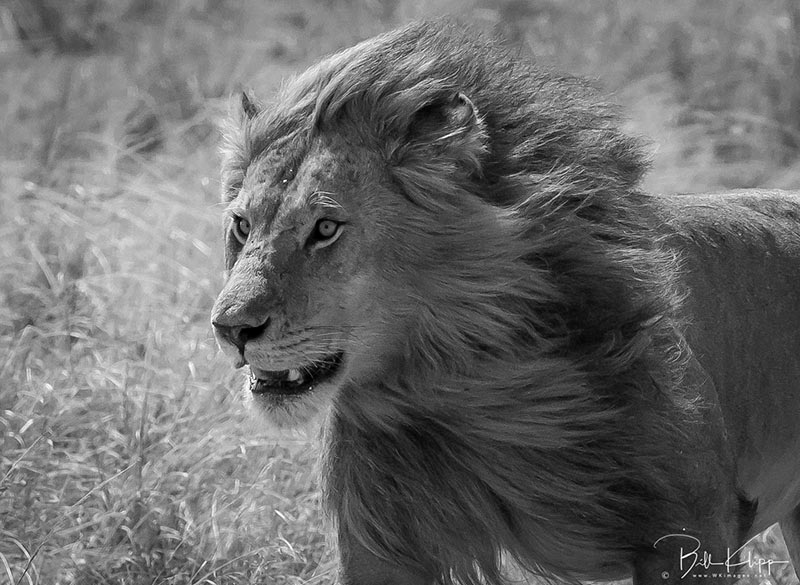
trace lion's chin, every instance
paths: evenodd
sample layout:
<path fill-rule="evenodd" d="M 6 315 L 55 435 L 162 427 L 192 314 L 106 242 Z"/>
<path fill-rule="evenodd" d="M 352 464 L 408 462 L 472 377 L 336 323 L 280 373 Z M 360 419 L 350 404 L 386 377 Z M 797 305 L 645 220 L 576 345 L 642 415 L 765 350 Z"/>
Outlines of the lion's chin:
<path fill-rule="evenodd" d="M 332 406 L 336 388 L 320 388 L 311 393 L 297 397 L 277 398 L 267 395 L 253 394 L 250 388 L 251 383 L 248 379 L 244 385 L 243 391 L 245 403 L 259 414 L 272 427 L 280 430 L 303 429 L 311 429 L 319 425 Z"/>
<path fill-rule="evenodd" d="M 312 426 L 324 416 L 331 406 L 336 390 L 341 383 L 344 357 L 340 353 L 330 357 L 317 365 L 311 365 L 304 368 L 302 377 L 296 378 L 296 370 L 272 371 L 251 367 L 251 372 L 245 382 L 243 390 L 245 401 L 250 407 L 254 408 L 273 426 L 280 429 L 296 429 Z"/>

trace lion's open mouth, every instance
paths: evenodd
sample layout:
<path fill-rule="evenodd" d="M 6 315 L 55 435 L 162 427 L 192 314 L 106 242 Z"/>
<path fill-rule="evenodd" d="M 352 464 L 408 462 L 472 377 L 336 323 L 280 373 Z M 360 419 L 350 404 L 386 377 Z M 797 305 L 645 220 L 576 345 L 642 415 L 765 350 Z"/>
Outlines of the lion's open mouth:
<path fill-rule="evenodd" d="M 343 352 L 339 352 L 321 360 L 295 368 L 277 371 L 264 370 L 251 366 L 250 389 L 254 394 L 267 394 L 289 396 L 298 396 L 311 391 L 317 386 L 331 379 L 338 373 L 343 361 Z"/>

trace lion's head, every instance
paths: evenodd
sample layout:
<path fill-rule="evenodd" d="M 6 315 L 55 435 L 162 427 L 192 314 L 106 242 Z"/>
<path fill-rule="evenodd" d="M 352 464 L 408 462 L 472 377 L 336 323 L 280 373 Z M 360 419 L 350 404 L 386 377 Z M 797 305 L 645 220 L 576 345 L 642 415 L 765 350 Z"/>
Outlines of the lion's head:
<path fill-rule="evenodd" d="M 465 53 L 454 30 L 430 36 L 425 24 L 373 39 L 324 61 L 287 85 L 271 105 L 263 105 L 245 95 L 238 116 L 229 124 L 223 172 L 223 198 L 228 205 L 225 236 L 228 280 L 214 307 L 213 318 L 219 343 L 238 364 L 249 363 L 252 397 L 279 426 L 299 423 L 324 408 L 342 387 L 409 375 L 408 363 L 414 363 L 414 376 L 424 377 L 429 369 L 465 372 L 475 365 L 475 351 L 505 345 L 510 334 L 517 344 L 538 342 L 554 324 L 533 312 L 519 323 L 520 298 L 527 304 L 554 295 L 555 285 L 533 258 L 528 236 L 533 228 L 546 240 L 546 216 L 534 227 L 525 210 L 559 193 L 563 199 L 552 208 L 569 202 L 570 176 L 581 174 L 581 193 L 632 187 L 642 170 L 635 144 L 618 134 L 603 116 L 582 106 L 586 90 L 577 81 L 552 77 L 530 69 L 492 71 L 474 57 L 486 48 L 475 39 L 474 53 Z M 548 99 L 534 110 L 514 86 L 530 87 L 533 79 Z M 567 142 L 585 142 L 594 148 L 593 157 L 581 160 Z M 564 107 L 574 110 L 568 127 L 552 127 Z M 377 400 L 372 406 L 391 416 L 392 405 Z"/>
<path fill-rule="evenodd" d="M 300 127 L 286 135 L 265 140 L 260 135 L 272 122 L 268 114 L 260 113 L 244 120 L 243 140 L 226 175 L 227 210 L 226 231 L 227 284 L 216 302 L 213 319 L 220 344 L 237 362 L 249 364 L 248 394 L 278 426 L 297 425 L 325 408 L 343 382 L 370 376 L 370 371 L 394 353 L 402 333 L 385 326 L 398 321 L 394 311 L 402 311 L 403 291 L 392 285 L 391 266 L 401 270 L 394 258 L 392 242 L 399 236 L 387 213 L 392 198 L 377 156 L 337 135 L 309 137 Z"/>
<path fill-rule="evenodd" d="M 644 226 L 652 224 L 648 202 L 636 187 L 645 167 L 638 143 L 617 131 L 615 114 L 578 80 L 556 76 L 510 57 L 501 46 L 447 24 L 420 23 L 372 39 L 326 59 L 286 85 L 267 106 L 246 96 L 228 131 L 223 172 L 228 280 L 214 307 L 213 320 L 221 347 L 251 372 L 246 391 L 277 426 L 292 426 L 334 408 L 330 431 L 329 503 L 358 543 L 381 558 L 404 558 L 422 573 L 451 572 L 462 577 L 495 574 L 499 548 L 557 574 L 575 575 L 605 562 L 611 572 L 624 564 L 644 518 L 653 518 L 650 494 L 651 478 L 663 464 L 648 443 L 660 441 L 632 424 L 619 429 L 608 421 L 635 420 L 669 433 L 660 413 L 675 410 L 674 420 L 691 410 L 677 388 L 684 358 L 676 311 L 680 299 L 671 285 L 675 261 Z M 403 526 L 406 505 L 418 510 L 415 526 Z M 555 460 L 562 464 L 557 477 L 549 473 Z M 559 526 L 562 537 L 540 536 Z M 644 416 L 636 408 L 645 399 L 649 406 Z"/>

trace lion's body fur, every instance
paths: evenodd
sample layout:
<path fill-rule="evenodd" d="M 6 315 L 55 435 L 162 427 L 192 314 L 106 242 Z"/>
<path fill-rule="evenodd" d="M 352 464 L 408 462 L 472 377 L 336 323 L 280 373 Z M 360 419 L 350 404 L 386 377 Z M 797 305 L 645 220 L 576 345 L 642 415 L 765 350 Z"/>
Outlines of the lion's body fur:
<path fill-rule="evenodd" d="M 758 532 L 788 514 L 797 503 L 800 476 L 794 467 L 800 447 L 800 231 L 800 198 L 799 194 L 752 190 L 717 195 L 685 195 L 658 198 L 660 217 L 672 247 L 679 250 L 683 259 L 681 277 L 690 294 L 684 304 L 692 325 L 687 331 L 689 345 L 712 380 L 725 423 L 727 437 L 736 465 L 737 485 L 750 501 L 759 503 L 753 528 Z"/>
<path fill-rule="evenodd" d="M 344 538 L 374 557 L 443 582 L 499 584 L 501 552 L 543 575 L 564 579 L 619 577 L 659 536 L 687 529 L 704 533 L 697 516 L 710 508 L 711 525 L 740 512 L 748 497 L 734 472 L 747 440 L 738 428 L 730 445 L 721 420 L 736 408 L 735 402 L 717 401 L 713 385 L 735 362 L 715 362 L 720 352 L 696 326 L 696 311 L 711 310 L 714 282 L 703 282 L 700 247 L 724 254 L 735 235 L 734 220 L 720 227 L 715 219 L 687 223 L 668 200 L 644 195 L 637 187 L 646 165 L 638 144 L 617 131 L 617 119 L 581 82 L 545 73 L 512 58 L 492 43 L 441 24 L 420 24 L 376 38 L 329 58 L 284 87 L 276 102 L 231 137 L 223 175 L 228 199 L 233 199 L 250 160 L 265 151 L 281 150 L 286 168 L 300 168 L 318 140 L 331 136 L 379 155 L 389 184 L 411 204 L 391 220 L 397 251 L 379 270 L 408 287 L 406 341 L 373 381 L 344 383 L 325 428 L 324 476 L 326 500 Z M 450 97 L 462 91 L 479 115 L 471 130 L 436 133 L 437 112 L 422 125 L 419 112 Z M 800 275 L 800 227 L 786 219 L 784 262 Z M 797 359 L 787 354 L 786 378 L 798 373 Z M 800 214 L 800 202 L 786 199 L 786 208 Z M 751 528 L 747 518 L 735 526 L 742 534 Z M 784 338 L 800 352 L 798 335 Z M 797 305 L 783 304 L 797 322 Z M 692 297 L 702 285 L 704 305 Z M 359 568 L 345 578 L 358 583 Z M 767 219 L 757 229 L 770 231 Z"/>

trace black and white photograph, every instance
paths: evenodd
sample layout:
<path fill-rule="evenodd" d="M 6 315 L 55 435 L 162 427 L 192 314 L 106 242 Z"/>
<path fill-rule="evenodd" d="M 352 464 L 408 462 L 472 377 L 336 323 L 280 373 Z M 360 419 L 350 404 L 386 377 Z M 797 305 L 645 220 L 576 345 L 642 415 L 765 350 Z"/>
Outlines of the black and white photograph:
<path fill-rule="evenodd" d="M 800 0 L 0 0 L 0 585 L 800 585 Z"/>

